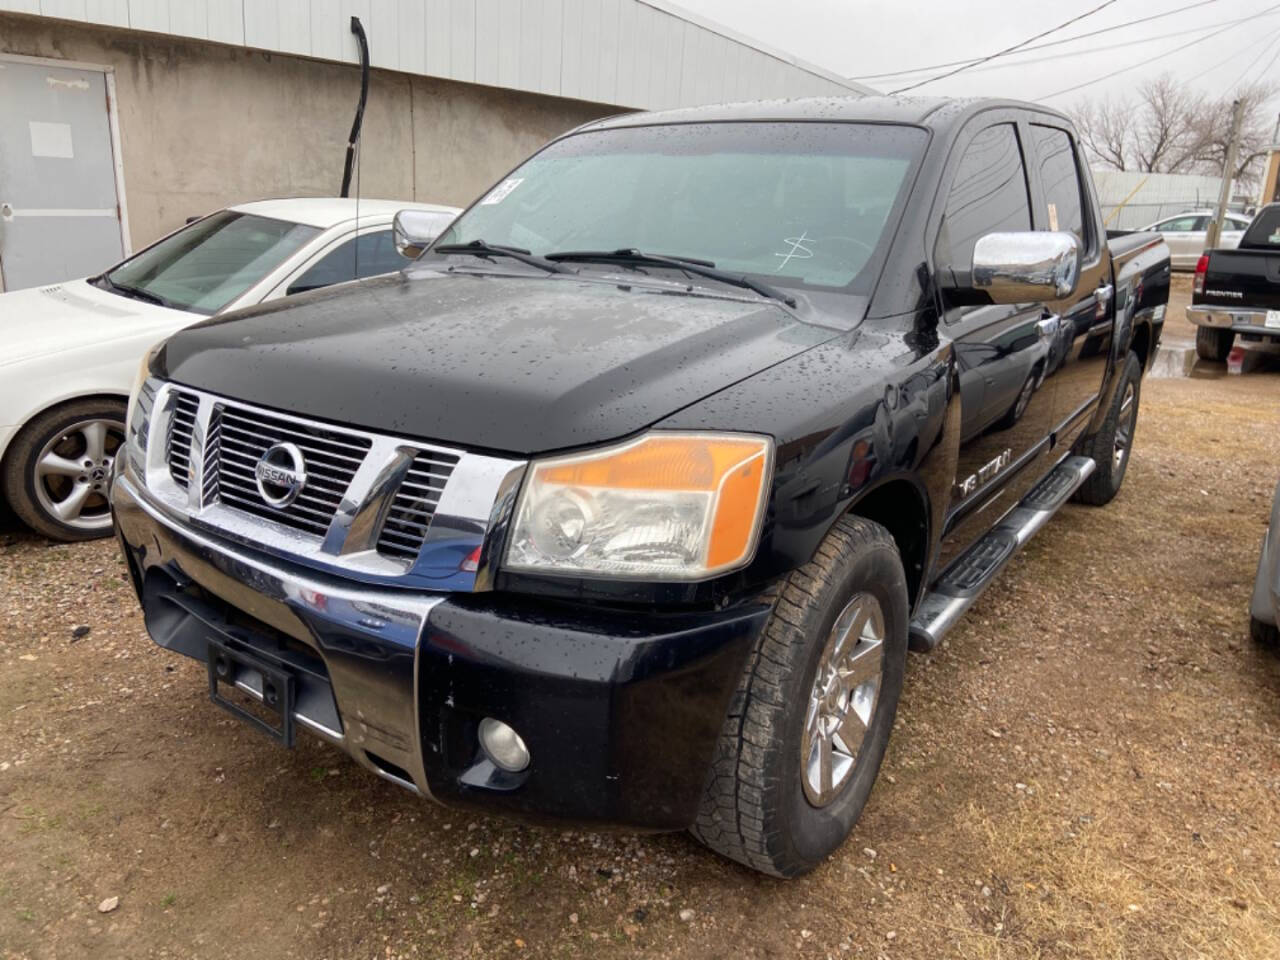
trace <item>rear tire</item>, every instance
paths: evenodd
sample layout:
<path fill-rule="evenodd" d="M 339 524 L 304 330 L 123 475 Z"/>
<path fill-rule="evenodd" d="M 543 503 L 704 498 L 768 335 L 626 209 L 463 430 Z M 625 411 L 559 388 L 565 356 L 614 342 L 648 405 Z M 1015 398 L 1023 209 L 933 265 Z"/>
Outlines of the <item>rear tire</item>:
<path fill-rule="evenodd" d="M 1225 362 L 1233 346 L 1235 338 L 1235 332 L 1228 328 L 1222 328 L 1199 326 L 1196 330 L 1196 352 L 1200 359 L 1211 362 Z"/>
<path fill-rule="evenodd" d="M 717 744 L 713 765 L 692 833 L 703 843 L 726 857 L 775 876 L 792 877 L 811 871 L 844 842 L 865 806 L 885 752 L 902 687 L 907 648 L 908 596 L 902 561 L 886 528 L 862 518 L 847 515 L 836 523 L 810 562 L 783 580 L 772 615 L 750 655 Z"/>
<path fill-rule="evenodd" d="M 1110 407 L 1100 429 L 1081 450 L 1082 455 L 1091 457 L 1096 462 L 1096 468 L 1087 481 L 1076 491 L 1075 500 L 1086 504 L 1100 506 L 1109 503 L 1117 494 L 1123 482 L 1131 455 L 1140 398 L 1142 364 L 1136 353 L 1130 351 L 1125 359 Z"/>
<path fill-rule="evenodd" d="M 76 541 L 108 536 L 113 528 L 106 490 L 114 456 L 124 442 L 126 403 L 121 400 L 99 398 L 69 402 L 38 415 L 17 434 L 6 453 L 1 480 L 7 501 L 20 520 L 37 533 L 54 540 Z"/>

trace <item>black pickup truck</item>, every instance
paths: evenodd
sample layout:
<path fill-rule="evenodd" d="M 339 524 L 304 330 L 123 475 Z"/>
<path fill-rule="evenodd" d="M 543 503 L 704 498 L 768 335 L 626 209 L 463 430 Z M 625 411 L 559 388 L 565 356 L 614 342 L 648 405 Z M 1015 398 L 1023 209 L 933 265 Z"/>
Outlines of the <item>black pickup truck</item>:
<path fill-rule="evenodd" d="M 689 829 L 712 849 L 760 870 L 787 877 L 811 869 L 843 842 L 866 803 L 895 720 L 908 648 L 933 648 L 1011 557 L 1069 498 L 1104 505 L 1125 479 L 1143 373 L 1157 345 L 1169 284 L 1169 252 L 1157 234 L 1108 242 L 1077 139 L 1064 115 L 1017 102 L 871 98 L 779 101 L 637 114 L 591 123 L 550 143 L 479 199 L 403 274 L 333 288 L 192 326 L 163 343 L 141 368 L 111 494 L 118 532 L 154 642 L 206 664 L 211 698 L 288 745 L 300 728 L 335 744 L 372 772 L 423 796 L 532 817 L 657 830 Z M 415 246 L 411 220 L 401 220 L 401 242 Z"/>
<path fill-rule="evenodd" d="M 1226 361 L 1238 335 L 1244 341 L 1280 344 L 1280 203 L 1272 203 L 1259 211 L 1243 235 L 1237 249 L 1213 249 L 1200 256 L 1194 277 L 1192 303 L 1187 309 L 1187 317 L 1196 327 L 1196 350 L 1201 359 L 1217 362 Z"/>

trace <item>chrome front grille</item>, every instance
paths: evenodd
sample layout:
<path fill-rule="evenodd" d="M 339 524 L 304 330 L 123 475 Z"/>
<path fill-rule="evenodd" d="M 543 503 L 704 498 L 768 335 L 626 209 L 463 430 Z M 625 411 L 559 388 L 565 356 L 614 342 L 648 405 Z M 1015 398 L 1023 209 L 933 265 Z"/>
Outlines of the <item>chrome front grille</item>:
<path fill-rule="evenodd" d="M 494 518 L 511 512 L 528 461 L 441 447 L 412 439 L 307 419 L 156 379 L 147 381 L 140 396 L 153 397 L 152 415 L 138 420 L 146 431 L 131 439 L 124 479 L 142 484 L 152 505 L 195 531 L 284 557 L 328 574 L 357 574 L 365 580 L 438 591 L 492 589 L 493 561 L 483 550 Z M 276 444 L 289 445 L 267 455 Z"/>
<path fill-rule="evenodd" d="M 239 509 L 323 538 L 372 443 L 368 437 L 309 423 L 274 417 L 260 412 L 217 403 L 210 419 L 210 438 L 217 440 L 216 451 L 206 446 L 204 477 L 215 478 L 218 500 Z M 293 502 L 280 508 L 269 505 L 259 493 L 254 467 L 271 446 L 281 443 L 293 443 L 305 456 L 307 480 L 302 491 Z"/>
<path fill-rule="evenodd" d="M 184 391 L 176 391 L 173 413 L 169 423 L 166 438 L 166 459 L 171 477 L 179 487 L 186 489 L 189 483 L 191 446 L 199 403 L 199 399 L 195 394 Z"/>
<path fill-rule="evenodd" d="M 438 535 L 456 546 L 458 516 L 486 522 L 491 503 L 471 504 L 476 495 L 497 486 L 513 464 L 402 439 L 303 419 L 168 384 L 160 404 L 168 416 L 159 423 L 158 436 L 163 438 L 163 459 L 149 475 L 169 491 L 166 496 L 207 523 L 262 542 L 288 543 L 291 549 L 323 555 L 363 557 L 351 560 L 382 572 L 409 571 L 431 539 L 431 525 L 441 505 L 451 518 Z M 291 444 L 301 453 L 306 480 L 293 501 L 280 506 L 268 503 L 257 481 L 258 464 L 276 444 Z M 468 480 L 446 497 L 451 478 L 465 461 Z"/>
<path fill-rule="evenodd" d="M 377 550 L 385 555 L 412 558 L 416 556 L 421 547 L 445 486 L 459 459 L 457 455 L 443 451 L 423 450 L 416 454 L 393 499 L 377 543 Z"/>

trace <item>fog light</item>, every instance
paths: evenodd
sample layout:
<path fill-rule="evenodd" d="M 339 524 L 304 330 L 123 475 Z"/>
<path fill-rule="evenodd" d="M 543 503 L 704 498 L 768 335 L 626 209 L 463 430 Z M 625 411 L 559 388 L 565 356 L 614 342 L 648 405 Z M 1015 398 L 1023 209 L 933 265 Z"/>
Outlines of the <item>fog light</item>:
<path fill-rule="evenodd" d="M 481 745 L 489 759 L 502 770 L 514 773 L 525 769 L 530 763 L 530 753 L 523 740 L 512 727 L 489 716 L 480 721 L 478 732 Z"/>

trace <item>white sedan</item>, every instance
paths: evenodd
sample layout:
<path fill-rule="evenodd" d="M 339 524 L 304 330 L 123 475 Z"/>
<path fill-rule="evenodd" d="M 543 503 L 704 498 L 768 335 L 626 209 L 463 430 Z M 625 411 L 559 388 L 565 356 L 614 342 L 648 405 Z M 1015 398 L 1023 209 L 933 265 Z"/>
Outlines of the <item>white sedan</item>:
<path fill-rule="evenodd" d="M 405 264 L 392 233 L 395 213 L 412 209 L 419 242 L 443 230 L 460 210 L 455 207 L 360 199 L 342 199 L 309 198 L 258 201 L 224 209 L 185 226 L 99 276 L 0 295 L 0 490 L 18 517 L 37 532 L 59 540 L 87 539 L 108 534 L 112 525 L 105 487 L 114 455 L 123 439 L 127 397 L 141 358 L 153 344 L 201 318 L 334 284 L 395 271 Z"/>
<path fill-rule="evenodd" d="M 1185 212 L 1143 227 L 1142 231 L 1162 233 L 1171 253 L 1171 264 L 1174 269 L 1194 270 L 1201 255 L 1205 252 L 1208 223 L 1215 213 L 1211 209 Z M 1218 249 L 1235 249 L 1252 219 L 1247 215 L 1227 212 L 1219 238 Z"/>

